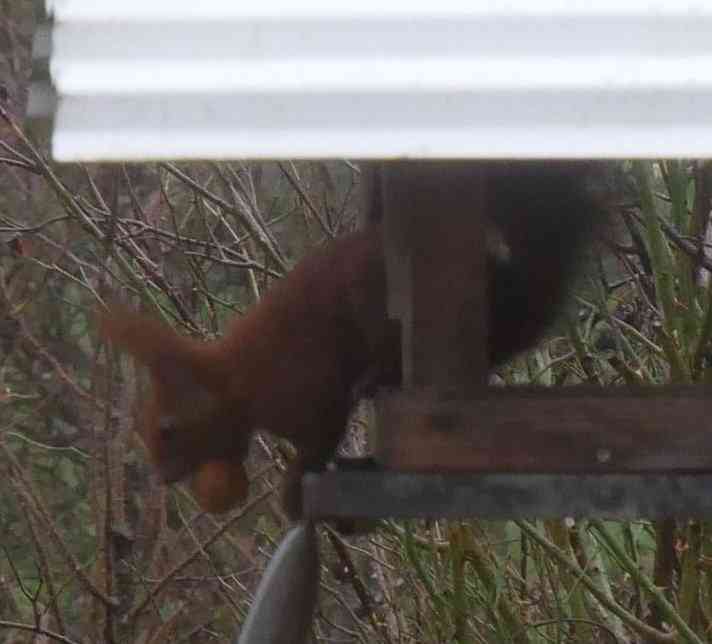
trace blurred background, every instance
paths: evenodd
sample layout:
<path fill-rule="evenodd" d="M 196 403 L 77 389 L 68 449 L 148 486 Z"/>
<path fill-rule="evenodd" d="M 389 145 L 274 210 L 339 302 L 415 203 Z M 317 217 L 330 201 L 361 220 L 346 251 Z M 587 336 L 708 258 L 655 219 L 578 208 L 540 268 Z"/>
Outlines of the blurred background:
<path fill-rule="evenodd" d="M 360 168 L 349 162 L 56 165 L 47 159 L 47 141 L 30 134 L 25 124 L 33 17 L 31 0 L 0 0 L 0 644 L 126 642 L 226 642 L 244 619 L 260 577 L 287 525 L 275 490 L 290 449 L 265 435 L 255 439 L 250 460 L 251 496 L 245 505 L 222 517 L 204 514 L 184 486 L 164 487 L 155 476 L 131 430 L 143 375 L 98 339 L 93 316 L 100 301 L 116 295 L 198 337 L 213 338 L 231 317 L 240 314 L 312 247 L 356 227 L 360 209 Z M 496 523 L 481 521 L 385 522 L 369 536 L 345 539 L 326 526 L 320 527 L 322 566 L 320 599 L 312 637 L 319 642 L 439 643 L 444 642 L 706 642 L 712 626 L 712 524 L 697 520 L 619 523 L 596 520 L 522 521 Z M 655 384 L 709 382 L 712 322 L 709 231 L 712 164 L 692 161 L 618 162 L 612 227 L 596 245 L 556 328 L 535 348 L 492 376 L 496 384 Z M 366 401 L 354 413 L 345 451 L 364 453 L 372 410 Z"/>

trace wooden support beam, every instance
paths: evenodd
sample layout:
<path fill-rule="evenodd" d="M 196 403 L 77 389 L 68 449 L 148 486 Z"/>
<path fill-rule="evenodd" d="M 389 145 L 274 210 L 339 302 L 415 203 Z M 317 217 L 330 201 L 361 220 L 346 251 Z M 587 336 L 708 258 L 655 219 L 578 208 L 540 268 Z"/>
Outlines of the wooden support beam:
<path fill-rule="evenodd" d="M 628 388 L 572 387 L 523 387 L 479 389 L 466 398 L 449 396 L 431 389 L 382 393 L 377 402 L 379 427 L 376 433 L 375 453 L 378 461 L 389 468 L 426 472 L 616 472 L 620 473 L 712 471 L 712 388 L 702 385 Z"/>
<path fill-rule="evenodd" d="M 487 356 L 487 275 L 484 200 L 485 181 L 483 164 L 471 162 L 403 162 L 383 163 L 381 177 L 384 236 L 388 286 L 388 315 L 401 321 L 404 387 L 430 385 L 442 388 L 462 388 L 485 383 L 488 369 Z"/>

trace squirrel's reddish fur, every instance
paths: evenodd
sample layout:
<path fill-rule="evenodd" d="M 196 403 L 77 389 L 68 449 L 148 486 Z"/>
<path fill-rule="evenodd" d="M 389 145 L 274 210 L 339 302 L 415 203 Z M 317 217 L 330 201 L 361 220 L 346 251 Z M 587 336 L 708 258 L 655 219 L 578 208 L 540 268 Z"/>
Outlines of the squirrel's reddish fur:
<path fill-rule="evenodd" d="M 174 481 L 197 472 L 194 484 L 200 498 L 207 499 L 206 490 L 220 487 L 207 480 L 214 469 L 224 481 L 230 480 L 236 502 L 245 494 L 238 481 L 246 482 L 242 463 L 246 455 L 249 436 L 254 429 L 263 429 L 292 441 L 299 451 L 298 463 L 292 465 L 293 476 L 298 476 L 303 467 L 323 464 L 334 451 L 345 428 L 351 404 L 353 387 L 374 364 L 393 365 L 385 379 L 398 379 L 398 340 L 388 335 L 393 326 L 385 321 L 385 278 L 378 233 L 369 230 L 338 239 L 301 261 L 283 280 L 278 281 L 245 316 L 235 318 L 221 339 L 206 343 L 177 334 L 169 325 L 116 306 L 102 317 L 103 333 L 150 369 L 151 389 L 138 430 L 164 481 Z M 220 461 L 233 465 L 232 476 Z"/>
<path fill-rule="evenodd" d="M 398 384 L 400 347 L 395 325 L 385 317 L 385 273 L 380 230 L 377 226 L 335 240 L 306 257 L 283 279 L 276 283 L 246 315 L 235 319 L 221 339 L 205 342 L 179 335 L 168 325 L 116 306 L 102 317 L 103 332 L 149 369 L 152 383 L 139 431 L 163 479 L 171 482 L 192 474 L 198 497 L 205 508 L 223 510 L 245 497 L 247 484 L 243 464 L 252 431 L 263 429 L 290 440 L 299 452 L 286 481 L 287 508 L 293 516 L 300 514 L 297 479 L 305 467 L 320 467 L 332 456 L 345 429 L 354 387 L 367 376 L 377 383 Z M 499 226 L 510 257 L 504 262 L 491 261 L 490 353 L 494 365 L 532 343 L 552 317 L 564 288 L 566 274 L 590 231 L 590 225 L 599 210 L 583 184 L 589 168 L 575 165 L 510 164 L 497 166 L 487 186 L 487 202 L 494 223 Z"/>

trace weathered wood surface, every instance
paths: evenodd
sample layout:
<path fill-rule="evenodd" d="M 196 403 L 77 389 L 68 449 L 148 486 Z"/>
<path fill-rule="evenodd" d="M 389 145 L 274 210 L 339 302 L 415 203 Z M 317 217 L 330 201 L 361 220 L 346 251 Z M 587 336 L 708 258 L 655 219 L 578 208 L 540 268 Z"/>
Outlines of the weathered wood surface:
<path fill-rule="evenodd" d="M 712 474 L 657 475 L 651 474 L 476 474 L 428 474 L 385 471 L 365 471 L 361 468 L 357 471 L 341 471 L 307 474 L 304 478 L 304 501 L 305 515 L 313 520 L 349 518 L 481 518 L 495 520 L 522 518 L 595 517 L 618 520 L 667 518 L 712 517 Z"/>
<path fill-rule="evenodd" d="M 401 322 L 404 386 L 429 385 L 441 387 L 458 387 L 468 383 L 485 382 L 487 371 L 487 263 L 484 203 L 485 178 L 483 165 L 470 162 L 434 162 L 411 161 L 383 163 L 381 173 L 384 243 L 388 285 L 388 314 Z"/>
<path fill-rule="evenodd" d="M 712 388 L 701 385 L 629 388 L 566 387 L 560 388 L 481 388 L 464 398 L 449 398 L 430 389 L 418 389 L 400 392 L 382 392 L 377 401 L 378 421 L 374 447 L 377 460 L 389 468 L 425 472 L 578 472 L 582 473 L 625 472 L 712 472 Z"/>

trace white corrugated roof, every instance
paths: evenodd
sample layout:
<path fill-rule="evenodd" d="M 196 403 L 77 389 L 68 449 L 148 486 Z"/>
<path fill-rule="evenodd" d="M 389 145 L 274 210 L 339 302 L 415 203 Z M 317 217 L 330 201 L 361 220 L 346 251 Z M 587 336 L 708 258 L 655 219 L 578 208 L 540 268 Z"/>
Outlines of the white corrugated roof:
<path fill-rule="evenodd" d="M 263 0 L 248 3 L 231 0 L 46 0 L 54 18 L 49 69 L 57 96 L 53 141 L 54 157 L 64 160 L 126 160 L 154 158 L 447 157 L 553 157 L 712 156 L 712 3 L 665 0 L 445 0 L 373 1 Z"/>

